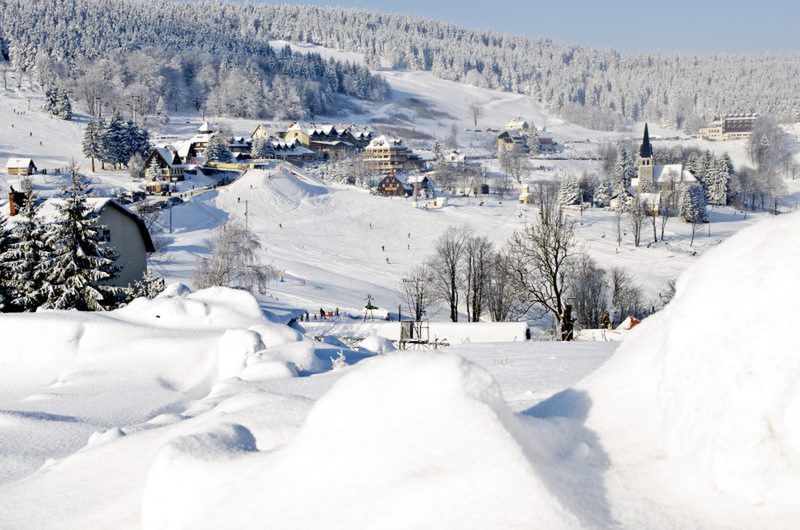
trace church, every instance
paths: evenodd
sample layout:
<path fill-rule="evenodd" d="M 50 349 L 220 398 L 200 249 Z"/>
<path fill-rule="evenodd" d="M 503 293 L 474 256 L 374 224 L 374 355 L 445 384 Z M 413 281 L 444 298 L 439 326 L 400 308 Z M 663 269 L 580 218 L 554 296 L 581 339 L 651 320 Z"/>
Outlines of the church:
<path fill-rule="evenodd" d="M 639 151 L 638 178 L 631 179 L 631 185 L 638 193 L 659 193 L 676 190 L 687 186 L 697 181 L 696 177 L 689 169 L 685 169 L 682 164 L 675 164 L 659 165 L 655 163 L 652 145 L 649 138 L 648 124 L 645 124 L 643 139 Z"/>

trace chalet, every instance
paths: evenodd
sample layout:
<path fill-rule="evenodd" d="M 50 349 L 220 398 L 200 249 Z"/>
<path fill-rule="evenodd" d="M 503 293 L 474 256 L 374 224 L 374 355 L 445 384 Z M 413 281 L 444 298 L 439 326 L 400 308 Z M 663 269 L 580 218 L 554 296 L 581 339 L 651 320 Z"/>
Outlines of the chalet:
<path fill-rule="evenodd" d="M 315 159 L 316 155 L 313 151 L 301 145 L 299 141 L 287 141 L 282 139 L 274 138 L 270 141 L 274 154 L 274 158 L 297 164 L 301 164 Z"/>
<path fill-rule="evenodd" d="M 631 179 L 631 185 L 638 193 L 662 192 L 668 190 L 677 190 L 698 181 L 690 170 L 684 168 L 682 164 L 655 165 L 652 145 L 649 138 L 648 126 L 645 124 L 643 139 L 639 152 L 638 178 Z"/>
<path fill-rule="evenodd" d="M 760 116 L 757 114 L 732 114 L 716 119 L 704 127 L 699 129 L 698 134 L 704 139 L 712 141 L 724 141 L 748 138 L 752 137 L 754 125 Z"/>
<path fill-rule="evenodd" d="M 559 151 L 559 146 L 557 142 L 553 138 L 549 137 L 539 137 L 539 151 L 542 153 L 555 153 Z"/>
<path fill-rule="evenodd" d="M 505 126 L 505 130 L 513 130 L 526 131 L 530 129 L 530 125 L 527 121 L 520 117 L 517 117 L 510 120 Z"/>
<path fill-rule="evenodd" d="M 444 155 L 444 161 L 449 164 L 453 166 L 460 167 L 466 164 L 466 155 L 465 155 L 457 150 L 453 150 L 448 153 Z"/>
<path fill-rule="evenodd" d="M 274 133 L 271 129 L 270 124 L 264 123 L 260 123 L 256 128 L 251 134 L 250 137 L 251 141 L 259 139 L 266 139 L 272 136 Z"/>
<path fill-rule="evenodd" d="M 209 143 L 212 136 L 217 132 L 211 124 L 206 121 L 197 129 L 197 132 L 189 141 L 194 147 L 198 154 L 202 154 L 208 146 Z"/>
<path fill-rule="evenodd" d="M 146 161 L 144 166 L 145 186 L 146 190 L 152 193 L 163 193 L 169 190 L 171 182 L 184 180 L 184 169 L 177 151 L 171 146 L 163 146 L 159 147 L 155 147 Z"/>
<path fill-rule="evenodd" d="M 390 173 L 383 178 L 379 183 L 377 189 L 379 195 L 389 197 L 406 197 L 406 189 L 402 182 L 392 173 Z"/>
<path fill-rule="evenodd" d="M 234 137 L 229 141 L 228 146 L 230 150 L 234 155 L 239 154 L 249 154 L 252 149 L 252 140 L 241 137 Z"/>
<path fill-rule="evenodd" d="M 424 173 L 407 176 L 405 185 L 406 191 L 406 195 L 414 197 L 414 190 L 416 189 L 418 197 L 431 198 L 435 198 L 435 191 L 433 182 Z"/>
<path fill-rule="evenodd" d="M 517 148 L 523 151 L 528 151 L 526 134 L 517 129 L 508 129 L 503 131 L 498 135 L 497 140 L 498 150 L 503 151 L 501 150 Z"/>
<path fill-rule="evenodd" d="M 623 210 L 634 204 L 637 194 L 634 188 L 627 188 L 621 192 L 617 193 L 610 197 L 609 205 L 612 210 Z"/>
<path fill-rule="evenodd" d="M 130 286 L 142 279 L 147 269 L 147 254 L 155 251 L 150 234 L 143 220 L 135 214 L 111 199 L 107 198 L 86 198 L 87 204 L 97 216 L 98 223 L 108 228 L 110 239 L 110 245 L 117 256 L 115 263 L 120 269 L 115 278 L 108 282 L 111 285 L 122 287 Z M 42 203 L 40 214 L 44 222 L 57 222 L 60 217 L 56 206 L 64 200 L 55 198 L 46 200 Z"/>
<path fill-rule="evenodd" d="M 190 141 L 175 142 L 174 147 L 182 164 L 191 164 L 195 163 L 198 156 L 197 150 L 194 144 Z"/>
<path fill-rule="evenodd" d="M 10 158 L 7 163 L 6 168 L 6 172 L 10 175 L 33 175 L 38 169 L 31 158 Z"/>
<path fill-rule="evenodd" d="M 347 141 L 350 138 L 346 128 L 342 125 L 336 126 L 332 124 L 307 124 L 299 122 L 294 122 L 287 130 L 284 136 L 285 140 L 290 141 L 296 139 L 305 147 L 311 147 L 312 141 L 321 142 L 325 142 L 341 140 Z"/>
<path fill-rule="evenodd" d="M 528 185 L 523 185 L 521 191 L 519 195 L 519 203 L 522 205 L 528 205 L 533 203 L 533 197 L 534 199 L 533 193 L 531 193 Z"/>
<path fill-rule="evenodd" d="M 364 149 L 370 143 L 373 138 L 373 133 L 371 129 L 367 127 L 359 127 L 352 125 L 347 129 L 350 137 L 349 141 L 353 144 L 356 149 Z"/>
<path fill-rule="evenodd" d="M 354 152 L 355 148 L 353 144 L 347 141 L 341 140 L 312 140 L 308 147 L 314 151 L 323 155 L 326 160 L 334 161 L 342 158 Z"/>
<path fill-rule="evenodd" d="M 364 150 L 364 164 L 368 171 L 372 171 L 386 173 L 393 173 L 400 172 L 406 169 L 409 157 L 409 151 L 401 139 L 382 135 L 372 140 Z"/>

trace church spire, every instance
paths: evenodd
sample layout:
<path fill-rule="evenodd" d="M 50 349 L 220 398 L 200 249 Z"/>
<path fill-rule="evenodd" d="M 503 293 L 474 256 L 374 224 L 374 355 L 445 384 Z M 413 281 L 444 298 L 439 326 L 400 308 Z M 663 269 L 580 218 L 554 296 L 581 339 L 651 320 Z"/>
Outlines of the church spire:
<path fill-rule="evenodd" d="M 649 137 L 648 124 L 647 126 L 647 122 L 645 125 L 643 139 L 639 152 L 639 156 L 642 158 L 650 158 L 653 156 L 653 152 Z"/>

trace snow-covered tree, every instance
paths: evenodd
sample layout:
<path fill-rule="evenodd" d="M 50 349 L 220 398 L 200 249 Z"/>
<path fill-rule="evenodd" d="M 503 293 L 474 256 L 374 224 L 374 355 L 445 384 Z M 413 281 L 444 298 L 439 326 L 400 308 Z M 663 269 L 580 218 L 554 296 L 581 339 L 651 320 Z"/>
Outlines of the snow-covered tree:
<path fill-rule="evenodd" d="M 19 216 L 11 232 L 12 242 L 4 257 L 4 261 L 10 272 L 12 291 L 12 297 L 11 304 L 15 310 L 26 311 L 35 311 L 45 299 L 43 290 L 46 286 L 46 272 L 50 249 L 45 241 L 44 230 L 38 212 L 37 195 L 31 187 L 27 186 L 25 190 L 26 196 L 18 215 Z"/>
<path fill-rule="evenodd" d="M 135 283 L 132 289 L 131 297 L 136 298 L 145 297 L 143 298 L 153 299 L 165 289 L 165 279 L 154 274 L 152 270 L 149 267 L 142 279 Z"/>
<path fill-rule="evenodd" d="M 274 154 L 274 150 L 272 144 L 269 139 L 265 138 L 256 138 L 253 142 L 252 146 L 251 153 L 252 158 L 258 159 L 271 158 Z"/>
<path fill-rule="evenodd" d="M 58 221 L 49 224 L 46 229 L 46 241 L 52 252 L 47 261 L 47 282 L 44 290 L 45 300 L 41 307 L 57 309 L 75 309 L 83 311 L 100 311 L 116 307 L 119 303 L 120 290 L 106 284 L 120 271 L 114 263 L 116 256 L 109 244 L 110 237 L 108 228 L 99 224 L 98 214 L 87 204 L 88 182 L 74 164 L 69 168 L 69 185 L 62 190 L 65 200 L 56 206 L 59 216 Z"/>
<path fill-rule="evenodd" d="M 559 191 L 558 202 L 563 206 L 568 206 L 576 204 L 579 200 L 579 189 L 578 182 L 572 174 L 568 173 L 562 177 L 559 186 Z"/>
<path fill-rule="evenodd" d="M 161 168 L 157 161 L 155 157 L 153 157 L 150 162 L 145 169 L 144 172 L 145 179 L 149 181 L 158 181 L 163 179 Z"/>
<path fill-rule="evenodd" d="M 609 206 L 611 197 L 614 195 L 613 187 L 609 178 L 602 178 L 596 188 L 594 198 L 596 205 L 605 207 Z"/>
<path fill-rule="evenodd" d="M 684 189 L 680 203 L 680 212 L 685 221 L 691 223 L 695 223 L 702 222 L 706 217 L 706 198 L 705 193 L 701 185 L 696 183 L 688 186 Z"/>
<path fill-rule="evenodd" d="M 159 123 L 164 124 L 169 123 L 169 118 L 168 114 L 166 101 L 164 97 L 160 96 L 157 103 L 156 108 L 156 117 Z"/>
<path fill-rule="evenodd" d="M 231 160 L 232 156 L 228 143 L 228 139 L 224 135 L 217 133 L 212 136 L 207 147 L 205 154 L 206 157 L 209 162 L 228 162 Z"/>
<path fill-rule="evenodd" d="M 618 151 L 616 164 L 614 168 L 614 178 L 613 185 L 615 194 L 621 192 L 629 187 L 632 179 L 637 176 L 636 157 L 629 154 L 625 147 L 621 147 Z"/>
<path fill-rule="evenodd" d="M 9 252 L 11 248 L 11 238 L 6 226 L 6 218 L 0 214 L 0 311 L 6 311 L 11 306 L 12 294 L 12 284 L 11 280 L 12 272 L 9 263 L 10 261 Z"/>
<path fill-rule="evenodd" d="M 52 114 L 64 120 L 71 120 L 73 115 L 72 110 L 72 105 L 69 94 L 65 88 L 61 87 L 57 90 L 57 97 L 55 106 Z"/>
<path fill-rule="evenodd" d="M 83 155 L 91 159 L 92 168 L 92 172 L 95 172 L 95 159 L 103 160 L 103 143 L 102 132 L 105 128 L 105 123 L 101 120 L 89 120 L 84 131 L 83 146 Z"/>

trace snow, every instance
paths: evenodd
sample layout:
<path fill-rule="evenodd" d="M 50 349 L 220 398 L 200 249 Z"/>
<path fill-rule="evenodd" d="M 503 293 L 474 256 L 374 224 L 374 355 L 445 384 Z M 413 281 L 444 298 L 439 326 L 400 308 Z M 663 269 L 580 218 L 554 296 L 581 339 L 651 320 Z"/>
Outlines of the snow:
<path fill-rule="evenodd" d="M 561 506 L 534 470 L 519 438 L 521 428 L 502 400 L 500 389 L 486 372 L 452 355 L 400 354 L 369 362 L 341 379 L 311 410 L 303 426 L 287 446 L 277 452 L 246 455 L 237 458 L 228 452 L 204 451 L 216 461 L 193 467 L 186 461 L 197 456 L 178 454 L 171 445 L 160 453 L 145 489 L 143 513 L 144 528 L 218 528 L 222 526 L 244 527 L 254 520 L 269 528 L 476 528 L 579 527 L 577 519 Z M 186 491 L 191 491 L 192 503 L 186 502 Z M 228 509 L 233 501 L 238 509 L 234 512 Z"/>
<path fill-rule="evenodd" d="M 373 353 L 382 354 L 388 353 L 397 350 L 391 341 L 391 340 L 376 334 L 371 334 L 359 343 L 359 348 Z"/>

